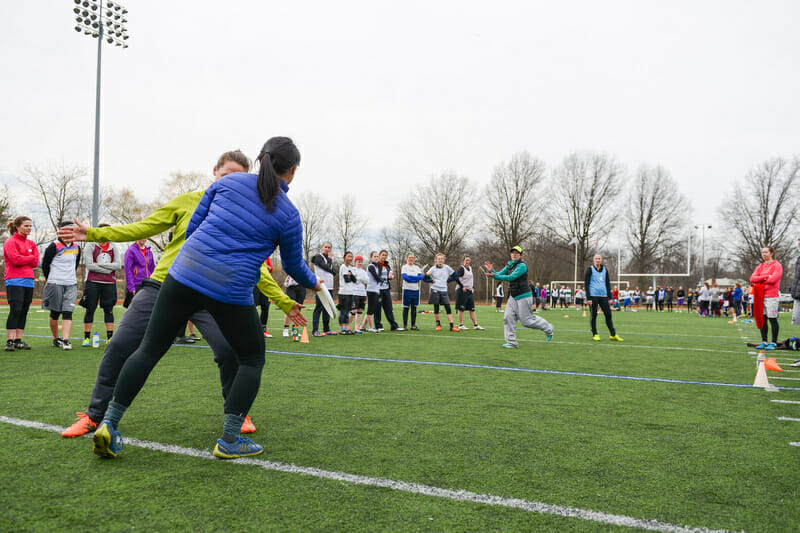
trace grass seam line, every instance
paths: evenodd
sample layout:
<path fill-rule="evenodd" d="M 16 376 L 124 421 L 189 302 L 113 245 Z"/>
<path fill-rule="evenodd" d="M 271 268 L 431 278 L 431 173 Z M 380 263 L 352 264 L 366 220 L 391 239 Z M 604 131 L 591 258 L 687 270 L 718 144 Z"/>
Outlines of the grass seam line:
<path fill-rule="evenodd" d="M 750 389 L 762 388 L 747 384 L 685 380 L 662 378 L 653 378 L 633 376 L 550 370 L 473 364 L 430 361 L 421 361 L 387 358 L 373 358 L 361 356 L 353 356 L 272 350 L 268 350 L 265 352 L 280 355 L 297 355 L 307 357 L 350 360 L 373 362 L 380 362 L 437 366 L 491 370 L 521 372 L 545 374 L 612 379 L 679 384 L 711 386 L 719 386 Z M 781 390 L 800 391 L 800 387 L 777 387 Z"/>
<path fill-rule="evenodd" d="M 579 519 L 613 525 L 667 533 L 722 533 L 726 530 L 715 530 L 677 525 L 656 520 L 648 520 L 596 511 L 479 493 L 463 490 L 446 489 L 428 485 L 360 475 L 251 458 L 242 458 L 225 461 L 226 463 L 260 467 L 268 470 L 301 475 L 371 487 L 386 488 L 397 491 L 464 502 L 512 508 L 540 514 L 546 514 Z M 219 461 L 209 451 L 130 438 L 123 438 L 126 445 L 202 459 Z M 60 433 L 66 428 L 38 422 L 0 416 L 0 422 L 22 427 Z"/>

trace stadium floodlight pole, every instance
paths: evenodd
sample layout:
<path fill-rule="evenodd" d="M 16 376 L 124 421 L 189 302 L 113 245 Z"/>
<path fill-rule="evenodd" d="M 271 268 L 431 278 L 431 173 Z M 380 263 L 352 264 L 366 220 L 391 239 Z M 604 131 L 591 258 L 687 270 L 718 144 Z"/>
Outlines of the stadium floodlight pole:
<path fill-rule="evenodd" d="M 705 283 L 705 253 L 704 234 L 706 228 L 711 229 L 713 225 L 702 223 L 704 224 L 695 225 L 694 228 L 702 230 L 701 231 L 701 283 Z"/>
<path fill-rule="evenodd" d="M 75 30 L 98 40 L 97 54 L 96 89 L 94 150 L 93 173 L 92 219 L 92 226 L 97 226 L 99 215 L 99 158 L 100 122 L 101 66 L 102 46 L 104 38 L 107 43 L 124 48 L 128 47 L 126 42 L 128 38 L 125 15 L 129 12 L 123 6 L 110 0 L 74 0 L 75 5 L 73 9 L 76 23 Z"/>

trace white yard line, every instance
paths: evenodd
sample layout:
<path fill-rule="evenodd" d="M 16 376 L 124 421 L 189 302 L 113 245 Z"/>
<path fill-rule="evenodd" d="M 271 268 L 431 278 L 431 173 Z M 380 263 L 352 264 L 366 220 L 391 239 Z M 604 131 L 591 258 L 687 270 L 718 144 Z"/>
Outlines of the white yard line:
<path fill-rule="evenodd" d="M 600 512 L 596 511 L 478 493 L 462 490 L 455 490 L 389 479 L 366 476 L 251 458 L 243 458 L 226 461 L 227 463 L 308 476 L 365 486 L 386 488 L 403 492 L 464 502 L 513 508 L 535 513 L 562 516 L 618 526 L 673 533 L 718 531 L 705 528 L 695 528 L 668 523 Z M 124 437 L 124 445 L 208 460 L 216 460 L 209 451 Z M 18 426 L 58 433 L 62 432 L 65 428 L 32 421 L 0 416 L 0 422 Z"/>

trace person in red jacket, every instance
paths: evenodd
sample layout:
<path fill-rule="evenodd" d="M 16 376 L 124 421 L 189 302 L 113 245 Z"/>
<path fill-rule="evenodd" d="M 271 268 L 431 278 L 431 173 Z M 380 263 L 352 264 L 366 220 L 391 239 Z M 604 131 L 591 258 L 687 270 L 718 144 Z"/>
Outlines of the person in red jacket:
<path fill-rule="evenodd" d="M 7 343 L 4 351 L 28 350 L 32 348 L 22 340 L 28 312 L 32 300 L 34 287 L 34 278 L 33 269 L 39 265 L 39 251 L 35 243 L 28 238 L 32 230 L 32 222 L 30 218 L 25 216 L 19 216 L 7 226 L 10 236 L 5 242 L 3 248 L 5 267 L 4 275 L 9 307 L 9 313 L 6 324 L 7 334 Z"/>
<path fill-rule="evenodd" d="M 755 317 L 757 323 L 764 321 L 760 329 L 762 341 L 756 348 L 771 350 L 776 348 L 779 331 L 778 315 L 779 289 L 783 271 L 782 266 L 775 258 L 774 248 L 766 245 L 762 250 L 763 263 L 758 266 L 750 278 L 751 284 L 759 284 L 755 288 L 756 300 L 763 294 L 761 298 L 763 305 L 763 315 L 768 320 L 759 320 L 760 316 Z M 766 340 L 770 323 L 772 327 L 771 343 Z"/>

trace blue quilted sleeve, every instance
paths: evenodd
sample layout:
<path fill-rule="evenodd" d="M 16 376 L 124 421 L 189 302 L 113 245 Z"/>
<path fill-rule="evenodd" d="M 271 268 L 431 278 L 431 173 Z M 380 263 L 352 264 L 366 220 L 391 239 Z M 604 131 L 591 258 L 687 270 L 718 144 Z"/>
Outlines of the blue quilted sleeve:
<path fill-rule="evenodd" d="M 217 183 L 215 182 L 206 190 L 192 216 L 187 226 L 185 237 L 188 241 L 188 239 L 194 231 L 206 217 L 207 215 L 217 189 Z"/>

